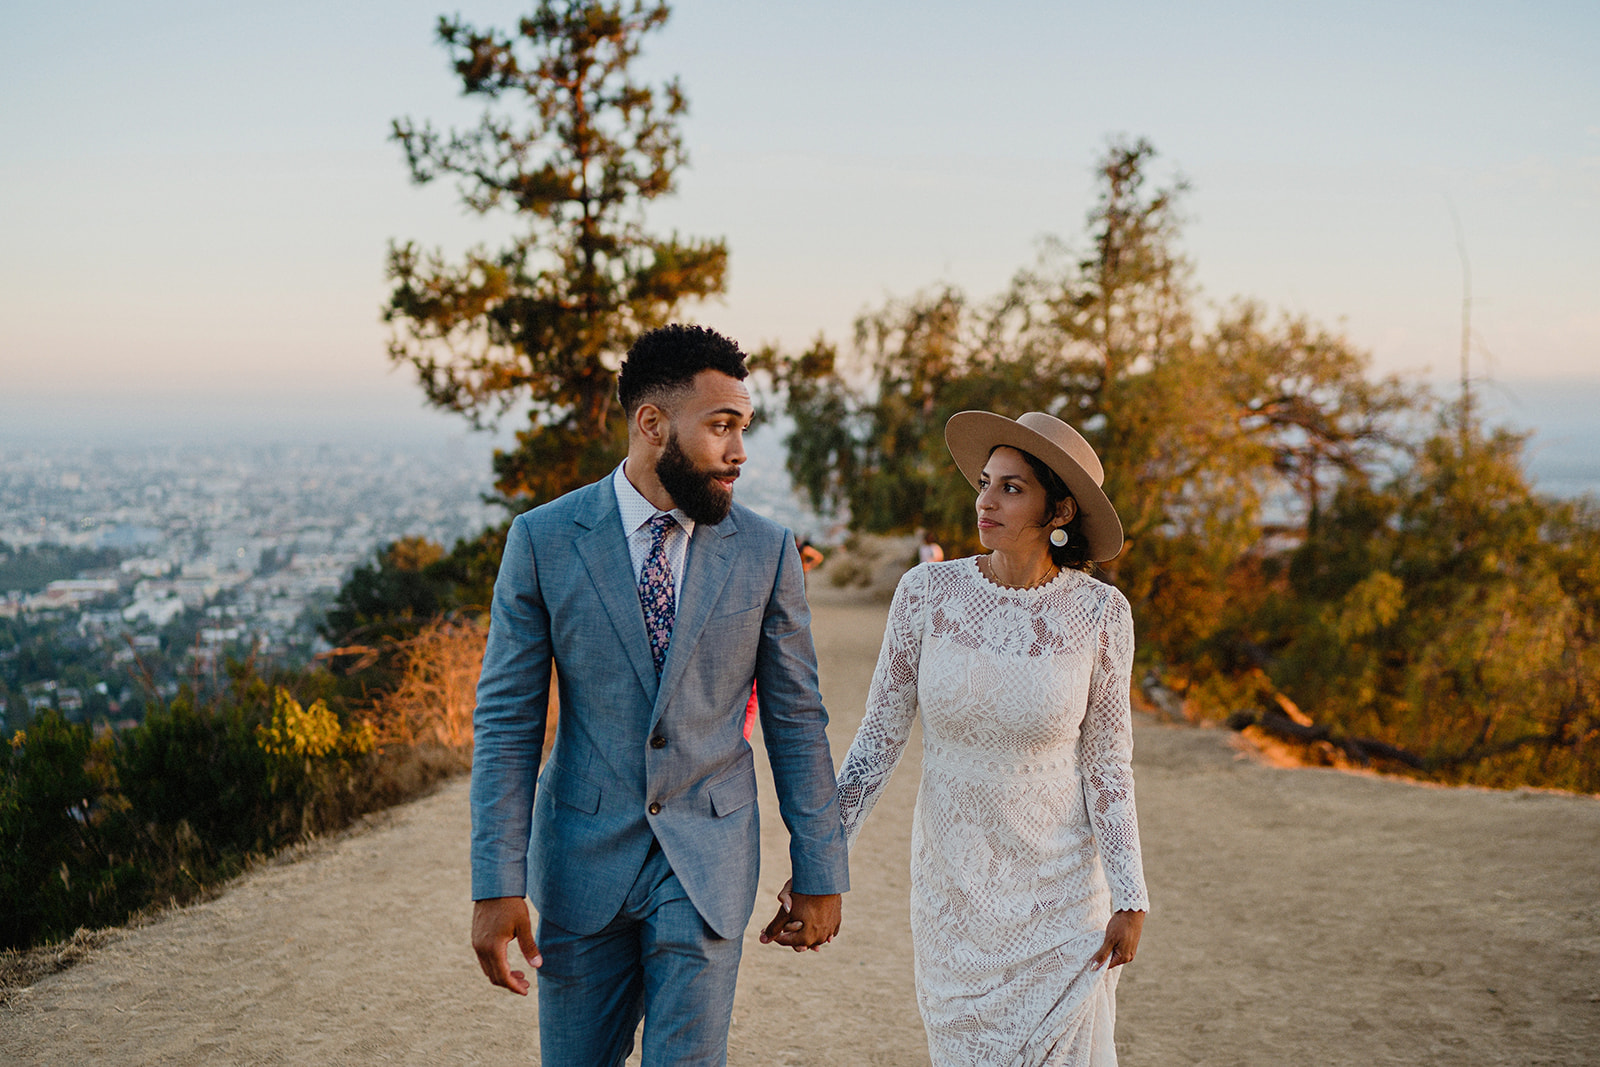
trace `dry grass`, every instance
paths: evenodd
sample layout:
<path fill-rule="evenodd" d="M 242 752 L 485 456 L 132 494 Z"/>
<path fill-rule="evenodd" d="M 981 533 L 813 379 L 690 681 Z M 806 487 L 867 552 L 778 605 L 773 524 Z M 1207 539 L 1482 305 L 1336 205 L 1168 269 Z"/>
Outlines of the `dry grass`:
<path fill-rule="evenodd" d="M 429 623 L 420 633 L 398 646 L 403 678 L 395 691 L 374 703 L 374 721 L 380 745 L 405 745 L 432 744 L 455 749 L 469 748 L 472 740 L 472 720 L 476 689 L 487 633 L 486 627 L 471 619 L 440 618 Z"/>
<path fill-rule="evenodd" d="M 68 940 L 29 949 L 0 950 L 0 1006 L 4 1006 L 18 993 L 41 979 L 68 969 L 103 946 L 111 943 L 123 935 L 120 928 L 87 929 L 81 928 Z"/>
<path fill-rule="evenodd" d="M 376 701 L 371 709 L 379 745 L 426 749 L 431 746 L 462 753 L 466 765 L 470 765 L 476 690 L 487 636 L 487 626 L 473 619 L 441 617 L 428 624 L 417 636 L 398 645 L 403 678 L 394 692 Z M 556 677 L 552 669 L 545 751 L 553 744 L 555 723 L 560 713 Z"/>

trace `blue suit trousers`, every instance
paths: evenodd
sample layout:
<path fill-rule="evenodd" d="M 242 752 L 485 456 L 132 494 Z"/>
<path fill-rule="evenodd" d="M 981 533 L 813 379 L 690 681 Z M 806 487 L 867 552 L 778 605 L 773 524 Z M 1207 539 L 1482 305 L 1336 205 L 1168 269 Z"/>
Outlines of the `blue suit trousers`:
<path fill-rule="evenodd" d="M 620 1067 L 631 1053 L 638 1024 L 644 1018 L 642 1067 L 724 1067 L 742 938 L 721 938 L 705 923 L 669 865 L 659 845 L 652 842 L 647 858 L 618 915 L 598 933 L 579 935 L 541 917 L 537 942 L 544 961 L 537 978 L 542 1063 L 567 1067 Z"/>

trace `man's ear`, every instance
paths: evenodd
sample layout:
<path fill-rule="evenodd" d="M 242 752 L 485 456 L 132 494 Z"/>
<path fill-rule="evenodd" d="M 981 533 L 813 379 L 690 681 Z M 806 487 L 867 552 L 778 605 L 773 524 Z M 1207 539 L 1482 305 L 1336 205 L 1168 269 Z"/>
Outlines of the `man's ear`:
<path fill-rule="evenodd" d="M 664 446 L 669 433 L 669 420 L 665 412 L 656 403 L 644 402 L 636 409 L 632 421 L 632 427 L 646 442 L 655 447 Z"/>

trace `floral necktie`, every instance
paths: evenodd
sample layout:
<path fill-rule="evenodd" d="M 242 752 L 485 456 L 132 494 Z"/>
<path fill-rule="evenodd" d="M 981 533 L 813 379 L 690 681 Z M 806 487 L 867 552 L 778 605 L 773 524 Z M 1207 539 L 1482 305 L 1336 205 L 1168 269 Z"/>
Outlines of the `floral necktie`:
<path fill-rule="evenodd" d="M 656 673 L 660 675 L 668 650 L 675 613 L 675 599 L 673 575 L 664 547 L 665 537 L 677 523 L 671 514 L 661 514 L 649 520 L 652 542 L 641 572 L 639 582 L 639 594 Z"/>

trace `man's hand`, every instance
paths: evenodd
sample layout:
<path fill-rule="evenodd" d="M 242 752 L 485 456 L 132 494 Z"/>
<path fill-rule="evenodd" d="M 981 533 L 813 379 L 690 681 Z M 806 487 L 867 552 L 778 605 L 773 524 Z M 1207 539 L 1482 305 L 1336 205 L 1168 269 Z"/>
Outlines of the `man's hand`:
<path fill-rule="evenodd" d="M 810 895 L 793 892 L 791 878 L 779 893 L 780 907 L 774 918 L 763 930 L 759 939 L 764 944 L 773 942 L 793 948 L 796 952 L 808 950 L 817 951 L 837 934 L 841 925 L 841 894 Z"/>
<path fill-rule="evenodd" d="M 474 905 L 471 933 L 472 944 L 482 970 L 494 985 L 503 987 L 519 995 L 526 996 L 531 985 L 523 971 L 509 969 L 506 953 L 508 943 L 515 938 L 529 966 L 537 969 L 543 962 L 534 939 L 529 910 L 523 897 L 500 897 L 476 901 Z"/>

